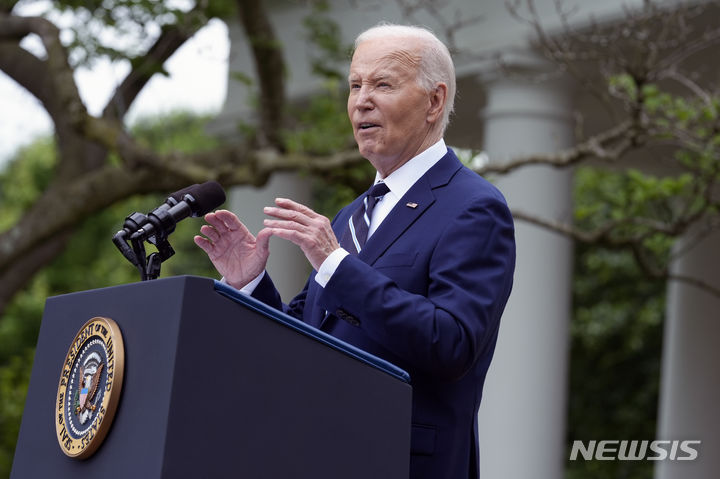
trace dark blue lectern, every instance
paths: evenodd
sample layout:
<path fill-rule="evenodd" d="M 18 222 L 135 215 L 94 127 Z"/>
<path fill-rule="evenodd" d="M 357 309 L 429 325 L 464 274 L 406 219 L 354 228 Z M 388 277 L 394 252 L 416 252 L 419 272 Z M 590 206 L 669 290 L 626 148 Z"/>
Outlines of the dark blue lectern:
<path fill-rule="evenodd" d="M 211 279 L 182 276 L 54 297 L 47 300 L 11 476 L 15 478 L 231 478 L 394 479 L 408 477 L 412 388 L 405 372 L 241 294 Z M 82 326 L 94 317 L 112 318 L 121 331 L 124 344 L 124 377 L 114 419 L 101 446 L 87 459 L 68 458 L 59 445 L 55 422 L 58 387 L 68 349 Z M 85 387 L 78 411 L 91 393 Z"/>

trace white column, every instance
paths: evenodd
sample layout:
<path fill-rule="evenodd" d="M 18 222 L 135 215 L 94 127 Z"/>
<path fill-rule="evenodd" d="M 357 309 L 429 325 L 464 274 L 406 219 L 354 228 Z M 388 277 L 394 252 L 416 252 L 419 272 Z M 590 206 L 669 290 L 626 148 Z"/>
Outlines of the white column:
<path fill-rule="evenodd" d="M 517 263 L 512 294 L 501 323 L 495 356 L 487 377 L 479 416 L 481 477 L 491 479 L 556 479 L 564 476 L 567 373 L 568 365 L 568 328 L 571 304 L 572 242 L 557 234 L 516 220 Z M 487 82 L 487 106 L 484 113 L 485 148 L 491 162 L 501 163 L 517 156 L 558 151 L 573 144 L 572 89 L 568 82 L 555 80 L 539 83 L 530 80 L 497 77 Z M 498 178 L 495 183 L 505 195 L 511 208 L 549 220 L 567 222 L 572 221 L 571 172 L 543 166 L 531 166 Z"/>
<path fill-rule="evenodd" d="M 667 316 L 665 324 L 657 440 L 701 440 L 701 444 L 691 446 L 698 450 L 698 458 L 692 461 L 666 460 L 656 463 L 655 475 L 656 479 L 716 479 L 720 473 L 720 374 L 717 369 L 720 364 L 720 297 L 686 283 L 670 281 L 668 291 Z M 691 244 L 690 234 L 680 242 L 679 248 L 691 247 L 673 265 L 673 270 L 676 274 L 696 278 L 720 290 L 720 232 L 714 232 L 697 244 Z M 689 456 L 681 450 L 678 454 L 683 457 Z"/>

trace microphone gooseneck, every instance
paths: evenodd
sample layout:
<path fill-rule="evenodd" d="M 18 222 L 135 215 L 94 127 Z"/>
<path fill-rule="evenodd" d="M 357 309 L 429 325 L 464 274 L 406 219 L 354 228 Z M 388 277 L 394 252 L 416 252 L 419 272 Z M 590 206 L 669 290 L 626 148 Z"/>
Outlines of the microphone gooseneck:
<path fill-rule="evenodd" d="M 127 259 L 140 270 L 142 280 L 155 279 L 159 276 L 160 263 L 175 254 L 167 238 L 175 229 L 177 222 L 190 216 L 196 217 L 203 216 L 223 204 L 227 198 L 221 185 L 213 180 L 204 183 L 191 185 L 171 194 L 164 203 L 146 215 L 135 212 L 126 217 L 123 228 L 112 237 L 113 242 L 123 255 Z M 159 250 L 145 258 L 145 249 L 143 243 L 146 241 L 154 245 Z"/>

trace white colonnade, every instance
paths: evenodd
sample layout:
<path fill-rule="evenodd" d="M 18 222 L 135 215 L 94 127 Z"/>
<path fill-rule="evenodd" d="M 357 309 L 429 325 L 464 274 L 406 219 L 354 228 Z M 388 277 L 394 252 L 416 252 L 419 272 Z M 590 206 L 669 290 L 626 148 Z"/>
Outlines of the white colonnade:
<path fill-rule="evenodd" d="M 489 371 L 479 415 L 481 477 L 511 479 L 554 479 L 564 476 L 567 379 L 572 270 L 572 242 L 556 233 L 516 220 L 517 263 L 513 291 L 501 323 L 495 357 Z M 496 77 L 485 78 L 488 98 L 484 116 L 485 149 L 492 163 L 501 163 L 515 157 L 532 153 L 557 151 L 573 144 L 572 87 L 567 81 L 536 82 L 531 79 Z M 527 166 L 494 181 L 506 196 L 511 209 L 555 221 L 572 221 L 571 171 L 554 169 L 547 166 Z M 542 66 L 534 62 L 522 62 L 523 67 Z"/>

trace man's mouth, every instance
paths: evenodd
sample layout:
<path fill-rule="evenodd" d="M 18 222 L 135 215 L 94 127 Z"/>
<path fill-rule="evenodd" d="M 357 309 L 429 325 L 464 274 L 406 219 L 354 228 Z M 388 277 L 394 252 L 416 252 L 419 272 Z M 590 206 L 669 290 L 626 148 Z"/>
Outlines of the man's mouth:
<path fill-rule="evenodd" d="M 376 124 L 364 122 L 359 124 L 358 127 L 361 130 L 366 130 L 375 127 L 380 126 Z"/>

